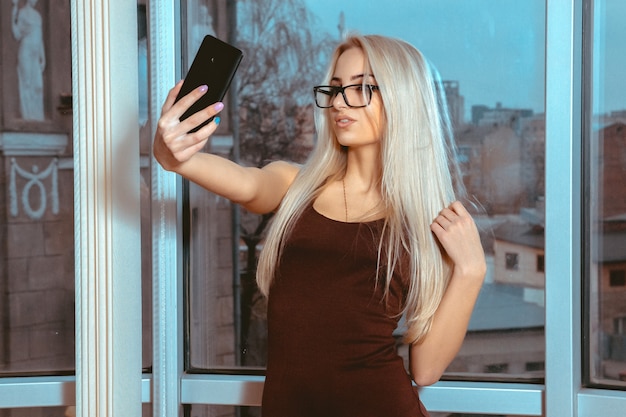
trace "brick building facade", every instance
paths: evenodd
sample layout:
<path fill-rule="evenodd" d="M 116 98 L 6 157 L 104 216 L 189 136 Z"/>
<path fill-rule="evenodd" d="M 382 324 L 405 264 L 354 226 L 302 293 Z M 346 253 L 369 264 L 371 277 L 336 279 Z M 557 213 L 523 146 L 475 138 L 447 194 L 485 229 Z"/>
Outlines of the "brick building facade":
<path fill-rule="evenodd" d="M 74 280 L 73 185 L 71 92 L 71 55 L 69 2 L 52 6 L 47 2 L 39 2 L 29 18 L 37 30 L 27 34 L 21 22 L 21 9 L 14 9 L 9 1 L 0 6 L 1 31 L 0 52 L 1 56 L 0 107 L 0 373 L 70 371 L 74 368 Z M 24 60 L 24 52 L 31 43 L 43 48 L 46 66 L 34 68 L 41 71 L 41 94 L 33 96 L 27 92 L 23 78 L 29 73 L 23 69 L 35 63 Z M 43 109 L 43 116 L 27 113 L 25 103 Z M 31 85 L 39 85 L 37 80 L 30 80 Z"/>

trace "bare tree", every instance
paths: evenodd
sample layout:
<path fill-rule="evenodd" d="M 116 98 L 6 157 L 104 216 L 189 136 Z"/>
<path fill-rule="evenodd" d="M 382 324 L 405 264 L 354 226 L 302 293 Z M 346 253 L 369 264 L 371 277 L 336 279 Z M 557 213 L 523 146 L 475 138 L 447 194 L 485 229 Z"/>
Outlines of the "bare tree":
<path fill-rule="evenodd" d="M 303 156 L 297 141 L 304 136 L 312 134 L 313 128 L 311 121 L 312 85 L 320 82 L 324 72 L 327 56 L 331 42 L 319 32 L 314 32 L 315 20 L 301 0 L 249 0 L 240 2 L 238 17 L 238 43 L 244 51 L 246 57 L 239 72 L 240 80 L 238 94 L 240 112 L 240 149 L 242 161 L 259 167 L 271 160 L 279 159 L 303 160 Z"/>
<path fill-rule="evenodd" d="M 237 44 L 244 52 L 245 58 L 238 72 L 237 97 L 239 113 L 239 144 L 240 162 L 250 166 L 262 167 L 269 162 L 276 159 L 304 162 L 313 144 L 313 99 L 312 86 L 322 81 L 330 51 L 334 42 L 329 35 L 315 29 L 315 17 L 311 14 L 302 0 L 244 0 L 239 2 L 237 13 Z M 241 339 L 242 364 L 252 366 L 265 364 L 265 312 L 255 282 L 258 246 L 271 219 L 271 214 L 258 216 L 241 211 L 240 236 L 247 248 L 247 256 L 241 272 Z"/>

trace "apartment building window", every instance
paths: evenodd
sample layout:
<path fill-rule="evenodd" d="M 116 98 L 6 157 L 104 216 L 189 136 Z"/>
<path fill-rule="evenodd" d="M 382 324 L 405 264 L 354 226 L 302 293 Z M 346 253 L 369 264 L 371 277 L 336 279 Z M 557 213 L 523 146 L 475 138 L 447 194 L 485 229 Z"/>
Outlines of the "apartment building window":
<path fill-rule="evenodd" d="M 515 271 L 519 270 L 519 254 L 517 253 L 506 253 L 505 256 L 506 269 L 509 270 L 513 270 Z"/>
<path fill-rule="evenodd" d="M 626 271 L 624 270 L 610 270 L 609 273 L 609 283 L 610 287 L 622 287 L 626 286 Z"/>
<path fill-rule="evenodd" d="M 541 273 L 545 272 L 545 255 L 541 254 L 538 254 L 536 258 L 536 271 Z"/>
<path fill-rule="evenodd" d="M 506 363 L 497 363 L 495 364 L 491 364 L 485 365 L 484 370 L 484 372 L 489 374 L 494 373 L 506 373 L 510 366 Z"/>
<path fill-rule="evenodd" d="M 540 361 L 538 362 L 526 362 L 525 367 L 526 371 L 531 372 L 541 372 L 545 371 L 545 363 L 544 361 Z"/>
<path fill-rule="evenodd" d="M 622 316 L 624 317 L 616 317 L 614 320 L 614 333 L 620 335 L 626 335 L 626 316 Z"/>

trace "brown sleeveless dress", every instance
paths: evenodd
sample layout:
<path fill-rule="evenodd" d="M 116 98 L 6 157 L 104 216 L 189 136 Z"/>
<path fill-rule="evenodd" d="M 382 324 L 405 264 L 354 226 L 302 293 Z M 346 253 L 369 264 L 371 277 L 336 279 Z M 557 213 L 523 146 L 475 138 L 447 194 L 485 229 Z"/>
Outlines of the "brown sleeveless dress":
<path fill-rule="evenodd" d="M 309 207 L 298 221 L 287 241 L 268 300 L 268 360 L 262 407 L 262 417 L 428 417 L 396 350 L 396 343 L 392 334 L 397 326 L 405 288 L 401 277 L 394 276 L 388 297 L 383 299 L 384 281 L 376 286 L 377 251 L 382 221 L 362 223 L 346 223 L 329 219 Z"/>

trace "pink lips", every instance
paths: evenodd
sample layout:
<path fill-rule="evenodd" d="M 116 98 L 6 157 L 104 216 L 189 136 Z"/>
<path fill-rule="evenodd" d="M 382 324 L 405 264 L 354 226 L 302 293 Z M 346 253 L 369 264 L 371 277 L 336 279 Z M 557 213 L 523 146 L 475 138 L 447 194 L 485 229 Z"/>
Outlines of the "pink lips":
<path fill-rule="evenodd" d="M 355 120 L 351 118 L 344 115 L 337 115 L 335 118 L 335 122 L 338 128 L 343 128 L 347 127 L 355 122 Z"/>

